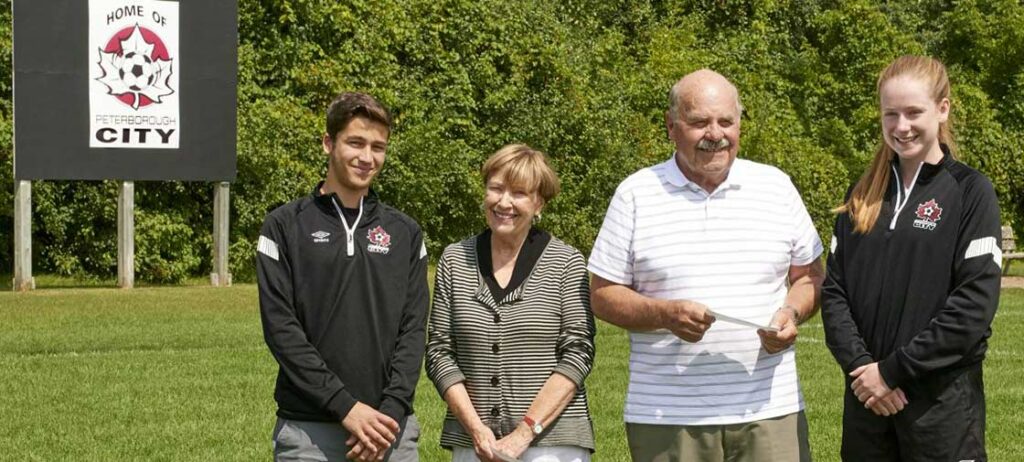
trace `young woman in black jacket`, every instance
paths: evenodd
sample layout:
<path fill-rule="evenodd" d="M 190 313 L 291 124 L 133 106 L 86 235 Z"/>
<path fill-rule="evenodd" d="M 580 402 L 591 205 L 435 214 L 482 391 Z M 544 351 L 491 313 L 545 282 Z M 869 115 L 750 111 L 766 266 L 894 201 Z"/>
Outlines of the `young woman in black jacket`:
<path fill-rule="evenodd" d="M 828 259 L 828 270 L 822 293 L 822 314 L 828 346 L 847 377 L 844 405 L 842 453 L 843 460 L 902 461 L 985 461 L 985 403 L 981 369 L 1000 290 L 1000 212 L 992 185 L 985 176 L 956 160 L 950 116 L 950 86 L 944 65 L 931 57 L 903 56 L 891 63 L 878 77 L 882 141 L 869 168 L 847 194 L 846 202 L 839 207 Z"/>

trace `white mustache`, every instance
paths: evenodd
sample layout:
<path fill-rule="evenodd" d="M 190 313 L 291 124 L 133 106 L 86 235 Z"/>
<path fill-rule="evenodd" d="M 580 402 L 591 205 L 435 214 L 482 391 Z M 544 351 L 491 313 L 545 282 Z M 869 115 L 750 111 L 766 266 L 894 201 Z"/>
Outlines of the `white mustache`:
<path fill-rule="evenodd" d="M 699 150 L 713 152 L 719 151 L 731 147 L 731 142 L 726 138 L 722 138 L 716 142 L 705 139 L 701 139 L 695 147 Z"/>

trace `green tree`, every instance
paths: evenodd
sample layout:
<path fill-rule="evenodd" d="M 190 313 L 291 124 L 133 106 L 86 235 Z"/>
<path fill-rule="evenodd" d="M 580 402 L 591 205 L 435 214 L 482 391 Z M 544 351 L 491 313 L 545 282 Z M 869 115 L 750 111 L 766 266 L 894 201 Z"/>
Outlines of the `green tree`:
<path fill-rule="evenodd" d="M 253 249 L 266 212 L 310 191 L 325 172 L 325 159 L 320 146 L 325 106 L 339 91 L 369 91 L 393 110 L 395 122 L 387 162 L 376 188 L 381 196 L 422 223 L 431 255 L 483 228 L 480 167 L 485 158 L 504 144 L 522 141 L 548 153 L 561 178 L 564 192 L 546 207 L 541 226 L 588 253 L 615 188 L 631 172 L 666 159 L 673 152 L 663 127 L 669 87 L 684 74 L 706 66 L 720 71 L 738 85 L 745 106 L 741 156 L 777 166 L 793 178 L 823 238 L 830 234 L 833 208 L 864 169 L 880 139 L 876 78 L 881 69 L 900 54 L 931 54 L 950 66 L 961 159 L 990 176 L 1000 197 L 1005 222 L 1024 225 L 1024 141 L 1024 6 L 1013 0 L 938 0 L 875 2 L 867 0 L 685 0 L 681 1 L 571 0 L 560 2 L 533 0 L 239 0 L 238 177 L 232 188 L 230 267 L 237 281 L 251 280 L 254 274 Z M 116 269 L 116 184 L 112 182 L 43 182 L 34 182 L 34 234 L 37 271 L 110 277 Z M 210 271 L 211 185 L 203 183 L 141 182 L 136 184 L 138 278 L 171 282 Z M 11 205 L 11 24 L 9 0 L 0 0 L 0 199 Z M 11 242 L 11 207 L 0 207 L 0 237 Z M 10 265 L 10 246 L 0 247 L 0 264 Z"/>

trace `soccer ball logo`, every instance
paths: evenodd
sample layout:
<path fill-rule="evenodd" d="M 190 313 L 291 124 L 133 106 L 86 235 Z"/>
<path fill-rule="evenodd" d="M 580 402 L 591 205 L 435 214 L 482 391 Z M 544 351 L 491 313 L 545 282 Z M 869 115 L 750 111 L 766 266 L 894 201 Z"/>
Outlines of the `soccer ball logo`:
<path fill-rule="evenodd" d="M 135 92 L 141 92 L 153 84 L 156 76 L 153 71 L 153 64 L 152 59 L 145 55 L 134 52 L 125 53 L 121 68 L 119 70 L 119 76 L 124 83 L 131 90 Z"/>
<path fill-rule="evenodd" d="M 99 50 L 99 64 L 103 72 L 102 76 L 96 79 L 108 88 L 108 94 L 137 110 L 148 105 L 163 103 L 162 98 L 175 92 L 169 85 L 172 72 L 172 63 L 165 45 L 155 33 L 136 24 L 134 27 L 123 29 L 112 37 L 105 48 Z"/>
<path fill-rule="evenodd" d="M 377 226 L 369 231 L 367 237 L 371 244 L 384 247 L 389 247 L 390 243 L 390 236 L 381 226 Z"/>

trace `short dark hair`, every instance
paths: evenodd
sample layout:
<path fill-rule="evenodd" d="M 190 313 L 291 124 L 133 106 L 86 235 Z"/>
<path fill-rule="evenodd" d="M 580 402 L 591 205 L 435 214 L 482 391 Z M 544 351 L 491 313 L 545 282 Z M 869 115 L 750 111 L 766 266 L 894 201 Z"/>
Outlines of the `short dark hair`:
<path fill-rule="evenodd" d="M 328 107 L 326 119 L 326 127 L 327 133 L 333 140 L 355 117 L 363 117 L 375 122 L 382 124 L 386 127 L 389 135 L 391 130 L 391 116 L 387 109 L 371 95 L 358 92 L 344 92 L 337 96 Z"/>

